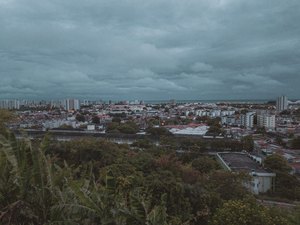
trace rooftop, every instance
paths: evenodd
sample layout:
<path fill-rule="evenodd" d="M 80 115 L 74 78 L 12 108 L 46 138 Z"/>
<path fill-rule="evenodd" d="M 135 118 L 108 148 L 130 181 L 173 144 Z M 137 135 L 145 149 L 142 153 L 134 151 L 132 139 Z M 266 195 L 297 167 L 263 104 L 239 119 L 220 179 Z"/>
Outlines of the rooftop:
<path fill-rule="evenodd" d="M 243 172 L 249 172 L 247 173 L 254 172 L 263 173 L 267 173 L 269 172 L 264 169 L 263 169 L 261 165 L 250 158 L 247 154 L 243 153 L 218 153 L 219 155 L 227 165 L 232 171 Z"/>

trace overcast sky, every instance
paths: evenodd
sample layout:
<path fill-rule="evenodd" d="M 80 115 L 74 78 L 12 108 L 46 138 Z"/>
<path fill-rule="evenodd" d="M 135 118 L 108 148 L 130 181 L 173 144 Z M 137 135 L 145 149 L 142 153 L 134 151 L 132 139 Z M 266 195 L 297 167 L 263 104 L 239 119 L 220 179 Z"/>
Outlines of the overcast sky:
<path fill-rule="evenodd" d="M 300 0 L 294 0 L 0 0 L 0 98 L 15 98 L 56 99 L 68 97 L 99 99 L 143 99 L 147 100 L 168 99 L 274 99 L 279 95 L 284 94 L 291 98 L 300 98 Z"/>

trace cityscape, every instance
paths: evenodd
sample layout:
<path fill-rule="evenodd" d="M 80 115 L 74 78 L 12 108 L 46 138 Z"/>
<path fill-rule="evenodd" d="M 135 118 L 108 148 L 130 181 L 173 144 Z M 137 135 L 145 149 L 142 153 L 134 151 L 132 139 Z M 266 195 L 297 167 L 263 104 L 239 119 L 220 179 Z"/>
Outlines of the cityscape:
<path fill-rule="evenodd" d="M 300 225 L 300 28 L 300 0 L 262 0 L 156 0 L 148 1 L 130 0 L 122 1 L 88 0 L 84 1 L 70 0 L 0 0 L 0 225 Z"/>
<path fill-rule="evenodd" d="M 173 100 L 158 104 L 148 104 L 140 100 L 112 102 L 67 99 L 59 101 L 34 101 L 2 100 L 0 105 L 2 109 L 16 110 L 17 120 L 7 126 L 14 130 L 26 129 L 30 138 L 36 138 L 41 134 L 48 132 L 52 133 L 56 140 L 70 140 L 85 136 L 98 135 L 103 138 L 107 138 L 113 142 L 132 144 L 136 141 L 148 139 L 150 128 L 163 128 L 170 134 L 180 137 L 189 137 L 207 139 L 241 140 L 246 137 L 250 137 L 253 142 L 253 152 L 249 153 L 252 159 L 262 165 L 263 160 L 268 156 L 274 154 L 282 156 L 291 168 L 291 174 L 300 175 L 300 117 L 300 101 L 289 101 L 286 96 L 280 96 L 276 100 L 263 103 L 243 102 L 227 102 L 205 103 L 198 102 L 188 103 L 177 103 Z M 257 194 L 266 192 L 274 188 L 272 181 L 268 181 L 268 185 L 263 182 L 257 184 L 258 189 L 263 185 L 267 186 L 262 190 L 251 190 Z M 247 169 L 247 164 L 243 165 L 240 161 L 239 167 Z M 257 165 L 253 163 L 255 173 Z M 262 178 L 267 176 L 266 170 Z M 108 135 L 114 134 L 113 139 Z M 277 176 L 272 173 L 271 177 Z M 225 161 L 221 160 L 226 166 Z"/>
<path fill-rule="evenodd" d="M 15 136 L 19 140 L 26 138 L 31 141 L 35 142 L 47 137 L 56 142 L 64 143 L 80 141 L 86 139 L 105 140 L 112 145 L 116 144 L 121 146 L 126 145 L 133 150 L 144 151 L 153 146 L 157 149 L 167 149 L 168 153 L 174 151 L 179 158 L 185 155 L 206 154 L 210 155 L 206 162 L 202 162 L 203 167 L 214 158 L 213 163 L 223 170 L 236 174 L 247 174 L 251 177 L 249 181 L 243 184 L 244 189 L 253 195 L 265 206 L 291 210 L 298 203 L 290 201 L 298 199 L 299 193 L 297 189 L 300 182 L 300 101 L 289 101 L 287 96 L 280 96 L 273 100 L 256 102 L 252 101 L 209 101 L 201 102 L 168 100 L 157 103 L 148 103 L 142 100 L 106 102 L 101 100 L 96 101 L 73 99 L 66 99 L 58 101 L 6 100 L 0 100 L 0 112 L 13 112 L 13 119 L 5 125 Z M 281 178 L 283 171 L 278 170 L 276 164 L 280 163 L 283 167 L 288 168 L 290 178 Z M 286 189 L 285 185 L 277 182 L 282 179 L 291 183 L 291 189 Z M 270 164 L 275 163 L 274 169 L 269 169 L 267 160 Z M 296 187 L 294 194 L 288 194 Z"/>

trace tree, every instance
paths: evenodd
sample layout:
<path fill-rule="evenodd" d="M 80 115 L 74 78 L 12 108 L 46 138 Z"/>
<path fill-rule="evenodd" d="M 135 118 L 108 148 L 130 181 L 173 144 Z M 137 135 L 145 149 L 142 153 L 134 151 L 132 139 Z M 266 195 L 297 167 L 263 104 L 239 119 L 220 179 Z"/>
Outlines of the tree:
<path fill-rule="evenodd" d="M 92 121 L 92 123 L 96 124 L 100 124 L 100 118 L 97 116 L 93 116 Z"/>
<path fill-rule="evenodd" d="M 275 140 L 277 144 L 282 145 L 286 146 L 285 145 L 285 142 L 283 140 L 280 136 L 277 136 Z"/>
<path fill-rule="evenodd" d="M 241 114 L 245 114 L 249 112 L 249 110 L 247 109 L 242 109 L 241 112 Z"/>
<path fill-rule="evenodd" d="M 6 122 L 8 122 L 15 117 L 14 116 L 12 113 L 12 112 L 9 111 L 4 109 L 0 109 L 0 124 L 2 124 Z"/>
<path fill-rule="evenodd" d="M 76 120 L 80 122 L 85 122 L 85 118 L 84 115 L 80 114 L 77 114 L 76 116 Z"/>
<path fill-rule="evenodd" d="M 270 210 L 256 203 L 255 200 L 250 201 L 242 200 L 230 200 L 232 201 L 225 202 L 223 206 L 217 210 L 210 223 L 210 225 L 276 225 L 289 225 L 288 221 L 279 215 L 273 215 Z"/>
<path fill-rule="evenodd" d="M 118 129 L 119 125 L 119 124 L 115 122 L 112 122 L 108 124 L 106 128 L 106 132 L 109 133 L 115 133 L 120 131 Z"/>
<path fill-rule="evenodd" d="M 299 205 L 293 210 L 295 211 L 291 213 L 290 211 L 288 214 L 288 218 L 291 224 L 296 225 L 300 224 L 300 205 Z"/>
<path fill-rule="evenodd" d="M 139 130 L 139 128 L 136 123 L 132 121 L 129 121 L 125 123 L 120 125 L 118 128 L 118 129 L 121 133 L 130 134 L 136 134 Z"/>
<path fill-rule="evenodd" d="M 56 188 L 63 185 L 64 179 L 61 179 L 61 170 L 49 161 L 51 160 L 44 154 L 48 146 L 49 140 L 47 136 L 37 148 L 32 148 L 32 147 L 28 140 L 17 142 L 13 135 L 8 132 L 5 134 L 0 134 L 0 208 L 0 224 L 45 224 L 62 216 L 59 211 L 53 212 L 52 207 L 57 203 L 56 192 Z M 67 173 L 63 174 L 67 179 Z M 57 180 L 55 176 L 59 177 Z"/>
<path fill-rule="evenodd" d="M 252 136 L 248 135 L 249 136 L 242 137 L 241 141 L 243 146 L 243 149 L 249 152 L 253 151 L 254 147 L 254 142 Z"/>
<path fill-rule="evenodd" d="M 218 168 L 218 163 L 216 161 L 209 157 L 200 157 L 192 161 L 192 167 L 197 170 L 203 173 L 209 173 L 209 172 Z"/>
<path fill-rule="evenodd" d="M 300 181 L 294 176 L 290 174 L 291 168 L 286 160 L 281 156 L 277 154 L 273 154 L 273 155 L 267 157 L 264 162 L 264 166 L 269 169 L 270 169 L 276 173 L 275 186 L 275 194 L 280 197 L 289 199 L 294 200 L 299 200 L 300 198 Z"/>
<path fill-rule="evenodd" d="M 71 125 L 63 124 L 58 128 L 63 129 L 74 129 Z"/>
<path fill-rule="evenodd" d="M 295 149 L 300 149 L 300 137 L 296 137 L 294 138 L 293 139 L 291 145 L 292 148 Z"/>
<path fill-rule="evenodd" d="M 162 194 L 166 194 L 166 199 L 167 215 L 174 217 L 178 217 L 179 221 L 181 222 L 185 221 L 191 216 L 190 211 L 190 204 L 188 200 L 184 195 L 184 191 L 183 184 L 171 171 L 165 170 L 158 170 L 157 172 L 153 172 L 145 178 L 146 182 L 145 186 L 150 193 L 152 197 L 153 204 L 159 204 L 161 201 Z M 178 224 L 183 224 L 182 222 Z"/>
<path fill-rule="evenodd" d="M 117 132 L 127 134 L 136 134 L 138 132 L 139 128 L 136 123 L 135 123 L 132 121 L 128 121 L 128 122 L 121 124 L 116 123 L 118 122 L 113 122 L 107 125 L 106 132 L 111 133 Z"/>
<path fill-rule="evenodd" d="M 290 174 L 281 172 L 277 172 L 276 174 L 275 185 L 275 192 L 276 196 L 278 196 L 282 198 L 290 199 L 291 200 L 300 200 L 300 182 L 297 178 L 297 177 Z"/>
<path fill-rule="evenodd" d="M 265 135 L 266 133 L 266 128 L 264 127 L 259 127 L 257 128 L 255 133 L 258 134 L 260 134 Z"/>
<path fill-rule="evenodd" d="M 275 154 L 268 156 L 264 161 L 264 167 L 270 169 L 275 172 L 280 172 L 287 173 L 291 171 L 291 167 L 288 164 L 287 160 L 281 156 L 277 154 Z"/>
<path fill-rule="evenodd" d="M 5 123 L 6 123 L 14 119 L 16 117 L 12 114 L 13 113 L 9 111 L 4 109 L 0 109 L 0 131 L 6 132 L 5 131 Z"/>
<path fill-rule="evenodd" d="M 223 132 L 221 128 L 218 126 L 213 126 L 215 125 L 211 126 L 210 126 L 207 132 L 207 135 L 218 135 Z"/>
<path fill-rule="evenodd" d="M 119 117 L 113 117 L 112 119 L 112 123 L 113 122 L 120 124 L 121 122 L 121 118 Z"/>
<path fill-rule="evenodd" d="M 146 129 L 146 131 L 147 133 L 152 135 L 155 136 L 167 136 L 171 135 L 171 132 L 165 128 L 163 127 L 150 127 Z"/>
<path fill-rule="evenodd" d="M 138 140 L 133 143 L 132 146 L 135 147 L 147 149 L 153 147 L 153 144 L 151 140 L 147 139 L 140 139 L 142 140 Z"/>
<path fill-rule="evenodd" d="M 251 178 L 246 174 L 241 173 L 237 174 L 225 171 L 215 171 L 211 174 L 210 175 L 206 185 L 208 189 L 212 190 L 213 191 L 218 194 L 221 198 L 222 199 L 226 200 L 241 199 L 250 194 L 243 184 L 249 182 Z"/>
<path fill-rule="evenodd" d="M 220 128 L 221 128 L 221 124 L 220 121 L 221 123 L 221 118 L 219 117 L 213 118 L 207 117 L 207 118 L 206 122 L 208 126 L 216 126 Z"/>

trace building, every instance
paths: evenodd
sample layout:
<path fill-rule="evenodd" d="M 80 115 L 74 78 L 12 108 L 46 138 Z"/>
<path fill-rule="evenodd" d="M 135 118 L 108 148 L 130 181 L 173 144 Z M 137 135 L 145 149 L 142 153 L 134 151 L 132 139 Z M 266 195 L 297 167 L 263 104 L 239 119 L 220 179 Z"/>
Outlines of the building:
<path fill-rule="evenodd" d="M 20 101 L 18 100 L 0 100 L 0 109 L 10 109 L 8 110 L 14 109 L 18 109 L 16 110 L 20 109 Z"/>
<path fill-rule="evenodd" d="M 277 98 L 276 105 L 276 110 L 277 112 L 281 112 L 288 109 L 288 100 L 286 96 L 281 96 Z"/>
<path fill-rule="evenodd" d="M 261 158 L 249 155 L 245 153 L 237 152 L 223 152 L 221 153 L 217 153 L 217 159 L 223 168 L 229 171 L 239 173 L 241 172 L 248 173 L 252 178 L 249 183 L 244 184 L 252 193 L 256 194 L 265 193 L 270 190 L 274 190 L 275 186 L 274 184 L 276 175 L 275 173 L 271 173 L 265 170 L 261 165 Z"/>
<path fill-rule="evenodd" d="M 253 128 L 253 127 L 255 112 L 249 112 L 245 114 L 242 114 L 241 117 L 241 125 L 247 128 Z"/>
<path fill-rule="evenodd" d="M 65 110 L 69 111 L 71 110 L 75 110 L 75 111 L 80 109 L 80 107 L 79 100 L 77 99 L 65 99 L 67 100 L 63 100 L 62 104 Z"/>
<path fill-rule="evenodd" d="M 221 123 L 224 125 L 236 125 L 236 117 L 234 116 L 224 116 L 222 117 L 221 118 Z"/>
<path fill-rule="evenodd" d="M 269 130 L 274 130 L 276 125 L 276 120 L 275 115 L 265 114 L 259 114 L 261 115 L 257 115 L 257 123 L 258 127 L 263 127 Z"/>

